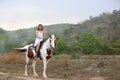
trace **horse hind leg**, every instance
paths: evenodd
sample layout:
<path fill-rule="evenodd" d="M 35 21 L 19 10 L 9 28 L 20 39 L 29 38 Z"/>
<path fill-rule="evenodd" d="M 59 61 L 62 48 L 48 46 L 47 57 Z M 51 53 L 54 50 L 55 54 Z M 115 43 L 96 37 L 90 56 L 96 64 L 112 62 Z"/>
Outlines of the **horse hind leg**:
<path fill-rule="evenodd" d="M 28 76 L 27 69 L 28 64 L 29 60 L 29 59 L 30 58 L 26 57 L 25 68 L 25 76 Z"/>
<path fill-rule="evenodd" d="M 34 59 L 32 64 L 34 76 L 38 76 L 38 74 L 37 74 L 35 69 L 36 65 L 36 59 L 35 61 Z"/>

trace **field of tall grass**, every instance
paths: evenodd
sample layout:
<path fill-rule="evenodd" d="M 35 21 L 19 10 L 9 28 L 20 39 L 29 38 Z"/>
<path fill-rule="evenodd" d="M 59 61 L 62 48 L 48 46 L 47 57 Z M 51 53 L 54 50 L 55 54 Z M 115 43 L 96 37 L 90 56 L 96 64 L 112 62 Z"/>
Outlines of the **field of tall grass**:
<path fill-rule="evenodd" d="M 120 80 L 120 62 L 120 55 L 78 55 L 81 57 L 78 59 L 72 59 L 71 56 L 62 54 L 64 55 L 53 55 L 49 63 L 48 64 L 47 70 L 47 74 L 49 78 L 61 79 L 74 80 L 95 80 L 92 78 L 98 77 L 103 79 L 99 79 L 101 80 Z M 13 52 L 15 53 L 9 53 L 1 54 L 0 57 L 0 72 L 8 74 L 8 76 L 6 76 L 0 75 L 0 80 L 21 80 L 19 79 L 11 77 L 14 76 L 24 76 L 24 69 L 25 59 L 25 55 L 21 53 L 17 53 Z M 41 60 L 39 58 L 36 66 L 36 70 L 39 75 L 40 76 L 35 78 L 37 79 L 42 78 L 43 65 Z M 28 71 L 29 77 L 33 77 L 32 67 L 31 66 L 31 62 L 29 62 Z"/>

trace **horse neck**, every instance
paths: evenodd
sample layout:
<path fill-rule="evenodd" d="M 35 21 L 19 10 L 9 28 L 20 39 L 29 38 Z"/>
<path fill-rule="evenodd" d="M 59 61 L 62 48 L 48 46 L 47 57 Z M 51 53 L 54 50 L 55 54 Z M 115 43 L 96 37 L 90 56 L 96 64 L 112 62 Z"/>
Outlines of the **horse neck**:
<path fill-rule="evenodd" d="M 43 48 L 47 48 L 45 49 L 50 48 L 50 44 L 49 37 L 43 45 Z"/>

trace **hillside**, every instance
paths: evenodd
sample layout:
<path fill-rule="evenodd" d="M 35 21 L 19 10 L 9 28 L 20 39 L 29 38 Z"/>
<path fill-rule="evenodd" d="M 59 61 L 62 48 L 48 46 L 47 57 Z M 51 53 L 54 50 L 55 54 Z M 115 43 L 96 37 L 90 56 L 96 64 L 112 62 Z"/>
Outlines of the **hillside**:
<path fill-rule="evenodd" d="M 6 52 L 10 50 L 11 48 L 15 47 L 19 47 L 23 46 L 27 44 L 34 43 L 35 35 L 35 31 L 37 28 L 38 27 L 34 27 L 32 28 L 26 29 L 22 29 L 14 31 L 6 31 L 1 28 L 0 29 L 0 45 L 1 43 L 0 48 L 0 53 Z M 47 29 L 48 34 L 55 34 L 61 36 L 63 35 L 64 30 L 65 30 L 71 27 L 73 24 L 69 24 L 67 23 L 65 24 L 57 24 L 46 26 L 45 27 L 46 31 Z M 44 36 L 47 37 L 47 36 L 48 35 Z"/>
<path fill-rule="evenodd" d="M 3 34 L 7 32 L 3 29 L 1 28 L 0 28 L 0 34 Z"/>
<path fill-rule="evenodd" d="M 83 33 L 89 32 L 93 33 L 99 37 L 106 40 L 114 40 L 120 38 L 119 34 L 120 36 L 120 10 L 118 11 L 115 10 L 111 13 L 103 13 L 98 16 L 94 17 L 90 16 L 89 20 L 87 20 L 81 23 L 79 23 L 75 25 L 73 25 L 77 27 L 73 27 L 70 29 L 69 27 L 69 30 L 66 30 L 66 36 L 72 37 L 78 35 L 85 34 Z"/>
<path fill-rule="evenodd" d="M 57 51 L 58 54 L 62 49 L 63 53 L 65 48 L 65 53 L 66 52 L 70 51 L 72 47 L 69 46 L 73 45 L 76 51 L 79 52 L 82 48 L 81 46 L 83 42 L 79 41 L 82 40 L 81 37 L 81 36 L 86 33 L 92 33 L 92 35 L 88 35 L 88 36 L 92 36 L 93 35 L 97 36 L 95 38 L 93 37 L 95 40 L 98 38 L 99 38 L 105 41 L 116 42 L 115 44 L 111 45 L 111 44 L 106 46 L 108 46 L 113 49 L 114 48 L 115 50 L 113 51 L 119 50 L 117 53 L 119 53 L 120 36 L 120 10 L 115 10 L 111 13 L 103 13 L 98 16 L 94 17 L 90 16 L 89 20 L 87 20 L 81 23 L 78 22 L 78 24 L 68 24 L 70 23 L 59 24 L 49 25 L 45 26 L 45 28 L 48 32 L 50 34 L 56 34 L 58 39 L 59 39 L 57 43 L 59 45 L 58 47 L 56 51 Z M 0 28 L 0 53 L 6 52 L 10 51 L 13 47 L 19 47 L 23 46 L 27 44 L 34 43 L 35 35 L 35 31 L 37 27 L 33 27 L 33 28 L 26 29 L 22 29 L 14 31 L 6 31 Z M 75 43 L 73 43 L 77 41 L 79 42 Z M 106 44 L 102 43 L 102 44 L 106 45 Z M 102 48 L 103 50 L 103 46 L 101 46 Z M 106 48 L 108 51 L 110 50 Z M 101 43 L 101 42 L 98 43 L 100 43 L 99 46 Z M 68 44 L 71 43 L 71 45 Z M 59 46 L 61 45 L 62 43 L 62 46 Z M 98 45 L 98 44 L 96 45 L 97 47 Z M 91 38 L 87 39 L 88 40 Z M 68 48 L 68 51 L 66 51 L 67 50 Z M 74 49 L 73 50 L 74 52 Z"/>
<path fill-rule="evenodd" d="M 46 26 L 45 25 L 46 30 L 50 33 L 56 34 L 60 36 L 64 36 L 64 34 L 63 34 L 65 30 L 69 29 L 69 28 L 74 26 L 74 24 L 70 24 L 66 23 L 67 24 L 63 23 L 65 24 L 57 24 Z"/>

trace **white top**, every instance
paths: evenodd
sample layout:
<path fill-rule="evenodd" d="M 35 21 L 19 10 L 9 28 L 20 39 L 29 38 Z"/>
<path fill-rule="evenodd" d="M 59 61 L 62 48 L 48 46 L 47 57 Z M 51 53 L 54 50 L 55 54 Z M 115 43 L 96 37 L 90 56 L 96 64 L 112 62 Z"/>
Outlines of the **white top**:
<path fill-rule="evenodd" d="M 38 37 L 42 38 L 43 40 L 43 32 L 41 31 L 38 32 Z"/>
<path fill-rule="evenodd" d="M 39 37 L 41 38 L 36 38 L 35 41 L 34 46 L 38 46 L 36 45 L 39 44 L 42 40 L 43 42 L 43 35 L 44 35 L 42 31 L 39 31 L 38 33 L 38 37 Z"/>

